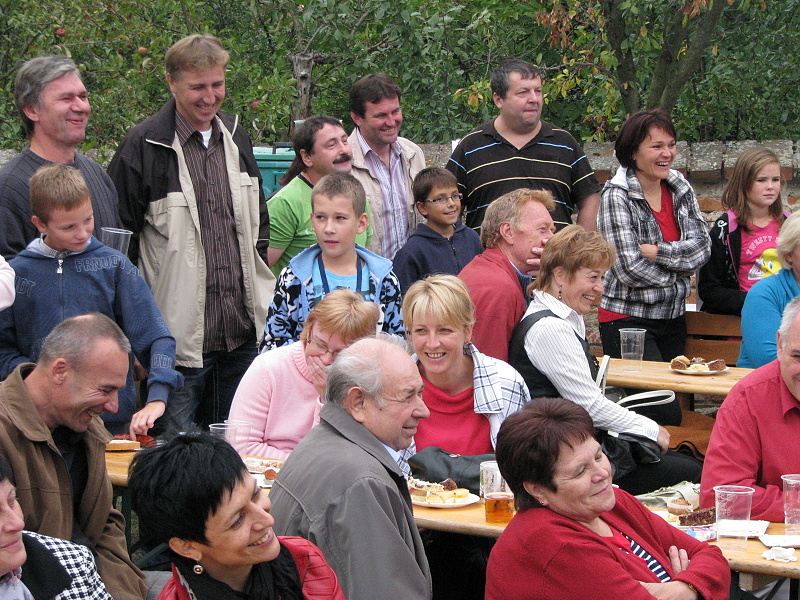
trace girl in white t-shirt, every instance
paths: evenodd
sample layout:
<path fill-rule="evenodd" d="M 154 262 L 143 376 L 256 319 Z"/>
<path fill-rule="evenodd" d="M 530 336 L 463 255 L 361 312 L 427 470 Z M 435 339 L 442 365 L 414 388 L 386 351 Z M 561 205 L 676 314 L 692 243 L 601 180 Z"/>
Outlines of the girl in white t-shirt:
<path fill-rule="evenodd" d="M 711 231 L 711 258 L 701 269 L 698 278 L 698 293 L 704 311 L 720 314 L 740 315 L 747 292 L 758 281 L 777 272 L 781 267 L 775 249 L 780 226 L 788 213 L 784 213 L 781 195 L 782 180 L 779 160 L 773 152 L 762 147 L 747 149 L 739 158 L 721 199 L 725 212 L 716 221 Z"/>

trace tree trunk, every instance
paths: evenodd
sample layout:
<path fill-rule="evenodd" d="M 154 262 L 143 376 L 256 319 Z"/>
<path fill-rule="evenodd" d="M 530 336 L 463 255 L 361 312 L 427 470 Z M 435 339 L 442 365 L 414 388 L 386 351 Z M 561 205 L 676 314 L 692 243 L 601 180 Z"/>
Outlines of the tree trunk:
<path fill-rule="evenodd" d="M 311 77 L 314 64 L 314 56 L 310 53 L 299 53 L 288 56 L 292 65 L 293 77 L 296 79 L 297 99 L 292 105 L 291 110 L 291 115 L 292 121 L 305 119 L 310 116 L 311 88 L 312 81 Z"/>

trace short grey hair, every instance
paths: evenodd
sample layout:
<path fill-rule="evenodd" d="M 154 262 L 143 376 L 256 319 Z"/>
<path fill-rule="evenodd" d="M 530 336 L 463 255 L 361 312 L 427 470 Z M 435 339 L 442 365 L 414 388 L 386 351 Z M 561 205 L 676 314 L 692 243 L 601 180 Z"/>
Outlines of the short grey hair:
<path fill-rule="evenodd" d="M 32 136 L 34 129 L 34 123 L 24 113 L 25 108 L 32 105 L 39 105 L 42 89 L 50 82 L 66 74 L 74 72 L 81 76 L 77 66 L 72 59 L 57 55 L 51 55 L 34 58 L 24 63 L 17 72 L 14 87 L 14 100 L 16 108 L 21 118 L 28 137 Z"/>
<path fill-rule="evenodd" d="M 779 331 L 781 338 L 781 347 L 788 336 L 790 327 L 800 313 L 800 296 L 797 296 L 788 303 L 784 309 L 779 329 Z"/>
<path fill-rule="evenodd" d="M 786 269 L 791 269 L 791 264 L 786 261 L 786 255 L 792 252 L 800 241 L 800 213 L 795 212 L 786 219 L 781 226 L 776 245 L 776 250 L 782 267 Z"/>
<path fill-rule="evenodd" d="M 411 354 L 407 341 L 400 337 L 382 333 L 373 338 L 366 338 L 377 340 L 380 344 L 369 343 L 369 353 L 362 348 L 364 344 L 357 342 L 341 351 L 334 362 L 329 368 L 325 393 L 325 401 L 339 406 L 343 405 L 349 390 L 355 387 L 359 388 L 379 406 L 384 406 L 381 397 L 383 389 L 383 379 L 386 350 L 392 346 L 401 347 L 405 353 Z"/>
<path fill-rule="evenodd" d="M 38 364 L 45 366 L 49 365 L 59 358 L 64 358 L 75 371 L 82 371 L 91 367 L 85 361 L 99 340 L 108 339 L 116 343 L 119 348 L 127 354 L 131 353 L 131 344 L 119 326 L 107 316 L 100 313 L 91 313 L 66 319 L 57 325 L 47 336 L 44 341 L 39 355 Z"/>

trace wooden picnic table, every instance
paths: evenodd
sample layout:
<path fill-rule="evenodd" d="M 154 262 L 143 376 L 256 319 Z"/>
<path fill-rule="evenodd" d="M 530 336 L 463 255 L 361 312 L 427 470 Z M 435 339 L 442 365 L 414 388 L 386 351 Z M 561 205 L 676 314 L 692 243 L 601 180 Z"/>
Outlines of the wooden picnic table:
<path fill-rule="evenodd" d="M 723 551 L 733 574 L 736 590 L 740 584 L 749 589 L 760 587 L 778 578 L 786 577 L 791 579 L 792 598 L 800 600 L 800 563 L 780 563 L 764 559 L 760 554 L 767 549 L 757 538 L 750 538 L 747 543 L 747 549 L 739 552 Z M 505 525 L 493 525 L 486 522 L 483 503 L 479 502 L 468 506 L 455 508 L 434 508 L 414 506 L 415 523 L 421 528 L 494 538 L 498 538 L 504 530 Z M 106 463 L 110 479 L 118 492 L 122 493 L 125 501 L 125 488 L 128 482 L 128 467 L 136 452 L 106 452 Z M 784 523 L 770 523 L 767 534 L 784 534 Z M 127 527 L 130 526 L 130 507 L 128 502 L 126 509 Z M 130 531 L 126 529 L 126 533 L 130 536 Z"/>
<path fill-rule="evenodd" d="M 691 395 L 696 394 L 726 396 L 734 385 L 753 370 L 748 368 L 729 367 L 727 371 L 709 375 L 690 375 L 677 373 L 671 370 L 668 362 L 642 361 L 642 371 L 624 371 L 624 360 L 612 358 L 609 363 L 607 385 L 644 390 L 670 390 L 675 392 L 685 410 L 691 410 Z"/>

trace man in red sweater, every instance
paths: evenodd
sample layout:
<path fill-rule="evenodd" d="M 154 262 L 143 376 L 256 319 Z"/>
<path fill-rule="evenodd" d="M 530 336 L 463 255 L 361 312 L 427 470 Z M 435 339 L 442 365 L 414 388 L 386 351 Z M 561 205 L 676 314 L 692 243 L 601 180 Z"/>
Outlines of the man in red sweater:
<path fill-rule="evenodd" d="M 754 487 L 755 491 L 752 502 L 751 518 L 782 522 L 784 518 L 781 475 L 800 472 L 800 445 L 790 442 L 800 434 L 800 296 L 786 306 L 777 336 L 777 359 L 755 370 L 736 384 L 726 398 L 718 412 L 705 459 L 701 484 L 701 506 L 713 506 L 715 501 L 713 487 L 717 485 L 732 484 Z"/>
<path fill-rule="evenodd" d="M 465 282 L 474 305 L 476 321 L 473 330 L 472 341 L 480 351 L 487 355 L 504 361 L 508 360 L 508 347 L 514 328 L 523 315 L 527 306 L 526 289 L 538 271 L 542 249 L 556 229 L 549 211 L 555 210 L 551 192 L 543 190 L 519 189 L 495 199 L 486 210 L 481 228 L 481 241 L 485 250 L 464 267 L 458 276 Z"/>

